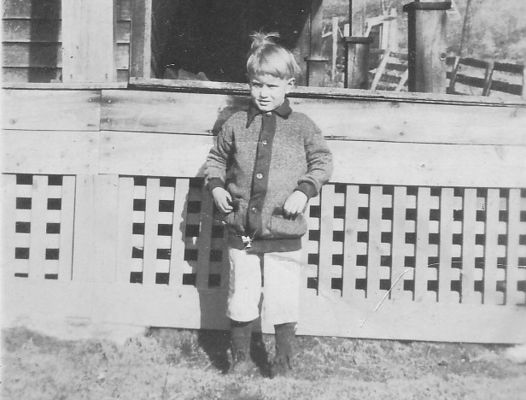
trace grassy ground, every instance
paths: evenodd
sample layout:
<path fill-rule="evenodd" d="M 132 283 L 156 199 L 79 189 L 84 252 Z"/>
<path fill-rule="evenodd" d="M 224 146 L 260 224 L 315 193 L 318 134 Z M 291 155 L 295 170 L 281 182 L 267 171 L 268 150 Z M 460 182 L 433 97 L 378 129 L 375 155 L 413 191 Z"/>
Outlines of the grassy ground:
<path fill-rule="evenodd" d="M 333 338 L 299 337 L 296 367 L 290 377 L 271 379 L 264 376 L 253 378 L 223 374 L 228 367 L 228 337 L 224 332 L 214 331 L 199 332 L 163 329 L 153 329 L 145 336 L 134 338 L 121 345 L 99 340 L 63 341 L 44 336 L 22 328 L 3 330 L 2 379 L 3 399 L 45 400 L 78 399 L 227 399 L 231 400 L 296 399 L 492 399 L 524 399 L 526 391 L 526 365 L 512 363 L 503 356 L 506 347 L 477 345 L 365 340 Z M 256 341 L 253 352 L 265 375 L 266 349 L 272 354 L 273 336 L 265 336 Z"/>

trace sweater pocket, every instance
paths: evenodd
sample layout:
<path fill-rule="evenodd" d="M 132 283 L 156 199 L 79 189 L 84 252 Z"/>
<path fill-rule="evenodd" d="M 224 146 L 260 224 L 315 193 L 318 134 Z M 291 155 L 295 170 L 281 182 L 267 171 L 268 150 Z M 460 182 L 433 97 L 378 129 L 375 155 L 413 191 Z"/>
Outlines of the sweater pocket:
<path fill-rule="evenodd" d="M 274 238 L 297 238 L 302 236 L 306 233 L 308 228 L 306 219 L 303 214 L 299 214 L 293 219 L 289 219 L 279 214 L 277 215 L 272 215 L 270 219 L 270 232 Z"/>

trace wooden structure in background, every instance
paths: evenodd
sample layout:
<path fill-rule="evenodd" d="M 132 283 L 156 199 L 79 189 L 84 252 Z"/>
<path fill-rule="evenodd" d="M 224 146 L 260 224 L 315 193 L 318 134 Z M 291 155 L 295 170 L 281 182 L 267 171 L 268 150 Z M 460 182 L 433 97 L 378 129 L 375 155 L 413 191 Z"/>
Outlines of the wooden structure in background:
<path fill-rule="evenodd" d="M 408 13 L 408 87 L 411 92 L 445 93 L 446 85 L 446 10 L 451 9 L 451 2 L 421 2 L 417 0 L 404 6 L 404 11 Z"/>
<path fill-rule="evenodd" d="M 126 0 L 117 2 L 111 19 L 92 10 L 84 0 L 76 10 L 96 27 L 99 17 L 114 28 L 114 41 L 102 40 L 104 48 L 84 47 L 70 60 L 45 66 L 57 74 L 70 70 L 69 83 L 30 83 L 29 73 L 37 64 L 10 64 L 3 71 L 14 83 L 4 83 L 2 196 L 3 200 L 3 317 L 9 325 L 32 320 L 32 326 L 69 320 L 70 325 L 122 324 L 192 328 L 226 328 L 224 312 L 227 278 L 223 228 L 216 220 L 210 199 L 202 185 L 202 165 L 219 126 L 235 111 L 247 105 L 249 88 L 244 84 L 200 81 L 168 81 L 140 75 L 136 70 L 155 69 L 155 60 L 132 58 L 130 73 L 122 55 L 130 51 L 130 19 L 135 27 L 142 20 Z M 526 336 L 525 310 L 526 298 L 526 138 L 523 131 L 526 119 L 526 104 L 522 101 L 497 101 L 481 97 L 370 92 L 357 90 L 300 87 L 290 95 L 293 108 L 311 116 L 324 132 L 335 155 L 335 172 L 332 180 L 308 208 L 309 233 L 304 237 L 304 280 L 300 334 L 418 340 L 515 343 Z M 100 35 L 90 28 L 76 36 L 63 29 L 82 17 L 55 17 L 62 27 L 55 41 L 72 49 Z M 42 45 L 29 36 L 29 45 L 19 46 L 23 31 L 15 31 L 6 47 L 18 55 Z M 94 52 L 106 58 L 92 68 L 76 60 Z M 144 48 L 148 30 L 136 40 L 132 34 L 131 47 Z M 30 0 L 9 0 L 13 4 L 31 4 Z M 102 81 L 86 84 L 89 75 Z M 23 23 L 40 26 L 30 19 Z"/>
<path fill-rule="evenodd" d="M 369 37 L 345 37 L 347 56 L 345 82 L 344 86 L 348 88 L 363 89 L 369 89 L 369 73 L 368 69 L 369 55 L 369 49 L 372 39 Z"/>
<path fill-rule="evenodd" d="M 453 94 L 463 94 L 489 96 L 493 94 L 519 96 L 526 98 L 525 71 L 525 65 L 496 62 L 491 62 L 470 58 L 462 58 L 457 57 L 446 59 L 450 69 L 446 75 L 449 80 L 448 93 Z"/>

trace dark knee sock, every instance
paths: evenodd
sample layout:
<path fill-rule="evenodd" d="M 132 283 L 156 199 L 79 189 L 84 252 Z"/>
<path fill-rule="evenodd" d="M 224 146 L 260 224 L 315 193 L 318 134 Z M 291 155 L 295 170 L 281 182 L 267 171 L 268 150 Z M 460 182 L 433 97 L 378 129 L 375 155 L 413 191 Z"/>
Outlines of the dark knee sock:
<path fill-rule="evenodd" d="M 295 329 L 296 323 L 292 322 L 291 323 L 287 323 L 276 325 L 275 326 L 276 358 L 281 358 L 288 361 L 292 357 L 293 353 L 293 343 L 295 336 Z"/>
<path fill-rule="evenodd" d="M 250 350 L 250 345 L 252 330 L 253 321 L 243 322 L 239 321 L 231 320 L 231 326 L 230 330 L 231 336 L 232 354 L 235 361 L 241 361 L 245 360 L 249 358 Z"/>

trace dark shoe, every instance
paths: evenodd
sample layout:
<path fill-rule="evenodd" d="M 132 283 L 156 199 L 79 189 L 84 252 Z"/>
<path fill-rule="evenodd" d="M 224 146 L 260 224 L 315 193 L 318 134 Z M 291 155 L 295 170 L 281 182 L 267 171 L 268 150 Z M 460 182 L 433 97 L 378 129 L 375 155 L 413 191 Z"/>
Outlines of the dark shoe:
<path fill-rule="evenodd" d="M 295 323 L 284 323 L 286 324 L 275 325 L 276 354 L 270 368 L 270 374 L 271 378 L 278 376 L 287 376 L 292 369 L 293 349 L 293 344 L 295 336 Z"/>
<path fill-rule="evenodd" d="M 270 369 L 270 377 L 273 378 L 280 376 L 286 376 L 290 373 L 292 369 L 291 360 L 287 357 L 275 357 L 275 358 L 271 364 Z"/>
<path fill-rule="evenodd" d="M 245 376 L 249 376 L 249 377 L 257 375 L 258 369 L 254 362 L 250 358 L 247 354 L 241 352 L 233 355 L 233 361 L 229 370 L 228 371 L 229 374 L 233 374 Z"/>

